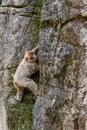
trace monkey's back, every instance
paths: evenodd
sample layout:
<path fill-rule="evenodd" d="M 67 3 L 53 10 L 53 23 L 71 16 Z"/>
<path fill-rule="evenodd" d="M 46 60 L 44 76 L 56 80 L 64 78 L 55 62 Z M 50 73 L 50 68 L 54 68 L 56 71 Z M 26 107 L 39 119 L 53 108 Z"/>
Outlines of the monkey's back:
<path fill-rule="evenodd" d="M 35 71 L 36 73 L 38 69 L 37 68 L 37 64 L 38 63 L 34 62 L 29 63 L 25 61 L 27 60 L 23 59 L 17 68 L 17 69 L 14 75 L 13 82 L 19 82 L 23 81 L 28 78 L 32 76 L 31 75 L 35 73 Z"/>
<path fill-rule="evenodd" d="M 31 70 L 27 62 L 23 59 L 17 68 L 17 69 L 14 75 L 14 81 L 16 81 L 21 79 L 21 80 L 25 78 L 26 77 L 31 76 Z"/>

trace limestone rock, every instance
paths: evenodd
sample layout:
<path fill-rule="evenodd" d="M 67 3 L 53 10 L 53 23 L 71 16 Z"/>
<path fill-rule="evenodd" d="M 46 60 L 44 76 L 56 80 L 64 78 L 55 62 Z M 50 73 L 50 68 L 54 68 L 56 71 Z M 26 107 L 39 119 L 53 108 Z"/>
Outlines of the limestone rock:
<path fill-rule="evenodd" d="M 87 37 L 86 16 L 87 1 L 85 0 L 67 0 L 44 0 L 42 9 L 41 14 L 41 26 L 39 39 L 40 47 L 39 57 L 40 61 L 41 69 L 40 86 L 41 90 L 41 95 L 38 99 L 35 105 L 34 111 L 34 130 L 62 130 L 60 129 L 67 130 L 86 130 L 87 128 L 87 94 L 87 84 L 86 80 L 87 70 Z M 59 92 L 60 93 L 60 97 L 59 95 L 57 99 L 55 97 L 49 96 L 51 89 L 55 90 L 53 89 L 58 88 L 58 91 L 57 96 Z M 36 113 L 38 109 L 41 113 Z M 52 108 L 51 104 L 52 102 L 53 106 Z"/>
<path fill-rule="evenodd" d="M 34 0 L 3 0 L 0 9 L 0 130 L 15 130 L 20 129 L 20 130 L 24 129 L 28 130 L 32 129 L 32 113 L 33 105 L 35 101 L 36 96 L 35 98 L 34 96 L 29 90 L 25 90 L 25 97 L 23 102 L 18 104 L 15 99 L 16 92 L 14 87 L 13 84 L 13 76 L 16 69 L 19 63 L 22 59 L 26 51 L 33 48 L 34 47 L 38 44 L 39 24 L 40 20 L 41 0 L 38 1 Z M 35 79 L 38 79 L 38 76 L 36 75 L 37 78 Z M 38 5 L 40 2 L 40 6 Z"/>

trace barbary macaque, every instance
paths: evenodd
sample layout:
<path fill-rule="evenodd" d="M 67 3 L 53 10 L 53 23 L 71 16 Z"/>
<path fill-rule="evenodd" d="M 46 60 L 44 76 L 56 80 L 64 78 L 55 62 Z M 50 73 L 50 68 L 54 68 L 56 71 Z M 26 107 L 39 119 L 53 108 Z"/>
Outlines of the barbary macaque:
<path fill-rule="evenodd" d="M 38 95 L 39 95 L 39 92 L 37 83 L 31 79 L 32 74 L 33 74 L 39 70 L 39 66 L 36 61 L 37 61 L 37 55 L 34 53 L 39 49 L 39 45 L 37 45 L 34 49 L 30 50 L 25 53 L 24 57 L 18 67 L 14 75 L 13 82 L 14 85 L 17 90 L 16 99 L 16 100 L 20 102 L 22 101 L 24 87 L 25 89 L 26 87 L 30 89 L 33 93 L 33 94 Z"/>

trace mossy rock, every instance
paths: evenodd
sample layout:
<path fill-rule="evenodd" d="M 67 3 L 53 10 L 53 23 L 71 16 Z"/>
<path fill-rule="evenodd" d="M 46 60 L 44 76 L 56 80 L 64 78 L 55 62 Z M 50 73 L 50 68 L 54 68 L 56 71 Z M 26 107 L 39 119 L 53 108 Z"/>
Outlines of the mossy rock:
<path fill-rule="evenodd" d="M 16 93 L 16 89 L 13 87 L 11 91 L 8 95 L 6 103 L 7 114 L 8 120 L 8 125 L 10 130 L 32 130 L 33 120 L 33 114 L 32 116 L 33 109 L 35 102 L 35 101 L 37 98 L 28 88 L 24 90 L 24 92 L 23 101 L 19 103 L 16 101 L 15 97 Z M 39 80 L 39 72 L 35 73 L 33 76 L 32 74 L 32 78 L 34 79 L 34 82 L 35 80 L 38 84 Z"/>
<path fill-rule="evenodd" d="M 23 101 L 19 103 L 15 100 L 16 90 L 14 94 L 14 92 L 9 95 L 8 94 L 7 103 L 7 109 L 8 121 L 8 125 L 10 128 L 10 130 L 32 130 L 33 118 L 32 120 L 33 116 L 32 114 L 35 101 L 35 100 L 37 97 L 32 94 L 27 88 L 26 90 L 25 88 L 24 93 Z"/>

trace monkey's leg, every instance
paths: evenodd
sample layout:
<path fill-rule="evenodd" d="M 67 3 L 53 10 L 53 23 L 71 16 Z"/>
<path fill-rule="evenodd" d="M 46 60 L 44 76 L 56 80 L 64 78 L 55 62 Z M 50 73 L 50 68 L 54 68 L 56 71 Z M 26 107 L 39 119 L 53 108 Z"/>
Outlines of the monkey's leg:
<path fill-rule="evenodd" d="M 16 87 L 17 89 L 16 100 L 19 102 L 23 101 L 22 100 L 24 88 L 20 87 Z"/>
<path fill-rule="evenodd" d="M 17 85 L 15 85 L 15 86 L 17 90 L 17 93 L 16 98 L 18 102 L 19 100 L 19 103 L 22 99 L 23 92 L 24 88 L 28 87 L 32 92 L 33 94 L 38 95 L 39 95 L 38 85 L 31 79 L 27 78 L 24 79 L 23 78 L 20 82 L 19 80 Z M 20 86 L 19 87 L 19 85 L 20 85 Z M 23 87 L 20 87 L 21 86 Z"/>
<path fill-rule="evenodd" d="M 31 79 L 28 79 L 28 81 L 26 87 L 27 87 L 31 90 L 33 94 L 38 95 L 39 95 L 38 85 L 35 83 L 36 82 Z"/>
<path fill-rule="evenodd" d="M 24 88 L 19 86 L 15 81 L 14 84 L 14 85 L 17 90 L 16 99 L 17 101 L 21 102 L 22 100 Z"/>
<path fill-rule="evenodd" d="M 21 83 L 19 82 L 18 84 L 18 80 L 17 82 L 13 81 L 13 83 L 16 89 L 17 89 L 16 100 L 20 102 L 22 101 L 23 94 L 24 88 L 23 87 L 19 87 L 22 85 L 18 85 Z"/>

